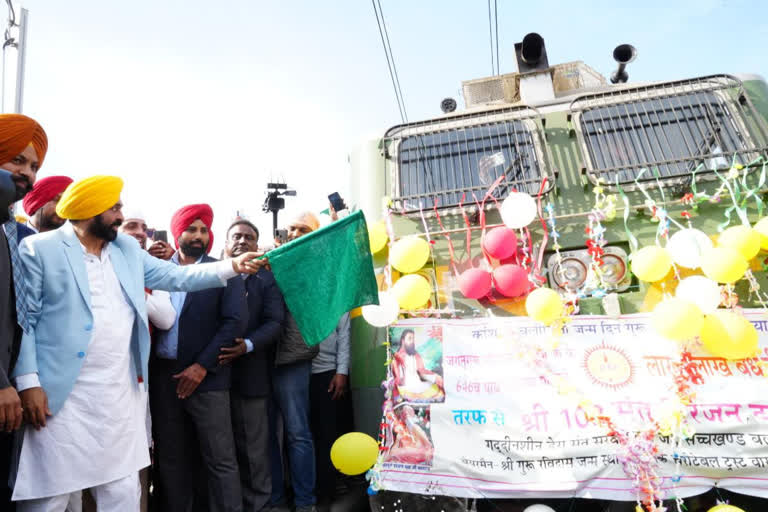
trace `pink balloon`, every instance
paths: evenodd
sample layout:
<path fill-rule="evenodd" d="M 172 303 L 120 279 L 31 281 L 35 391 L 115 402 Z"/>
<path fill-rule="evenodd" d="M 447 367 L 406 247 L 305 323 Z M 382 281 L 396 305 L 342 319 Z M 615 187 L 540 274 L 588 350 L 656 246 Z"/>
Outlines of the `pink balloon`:
<path fill-rule="evenodd" d="M 496 289 L 499 293 L 507 297 L 516 297 L 525 294 L 530 288 L 527 272 L 523 267 L 513 264 L 507 264 L 497 267 L 493 272 L 493 278 Z"/>
<path fill-rule="evenodd" d="M 472 299 L 478 299 L 484 297 L 490 292 L 492 280 L 490 272 L 476 268 L 470 268 L 462 273 L 458 279 L 458 285 L 460 290 L 465 297 Z"/>
<path fill-rule="evenodd" d="M 513 229 L 505 227 L 497 227 L 488 231 L 484 239 L 484 249 L 494 258 L 502 260 L 514 255 L 517 249 L 517 237 Z"/>

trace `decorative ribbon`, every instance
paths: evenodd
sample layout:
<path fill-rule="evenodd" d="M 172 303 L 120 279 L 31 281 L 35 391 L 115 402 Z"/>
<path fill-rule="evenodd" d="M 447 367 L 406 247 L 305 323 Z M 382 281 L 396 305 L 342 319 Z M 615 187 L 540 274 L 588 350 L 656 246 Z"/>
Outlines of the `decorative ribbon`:
<path fill-rule="evenodd" d="M 458 277 L 459 273 L 456 266 L 455 259 L 455 251 L 450 234 L 446 232 L 445 228 L 443 225 L 437 209 L 438 201 L 436 197 L 434 200 L 434 212 L 438 223 L 441 229 L 444 233 L 448 245 L 450 262 L 450 266 L 455 276 Z"/>

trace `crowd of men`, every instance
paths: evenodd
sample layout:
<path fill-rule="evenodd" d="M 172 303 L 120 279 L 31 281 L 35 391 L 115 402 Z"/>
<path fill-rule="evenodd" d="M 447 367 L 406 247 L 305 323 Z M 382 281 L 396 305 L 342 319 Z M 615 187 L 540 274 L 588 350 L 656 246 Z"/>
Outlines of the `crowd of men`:
<path fill-rule="evenodd" d="M 336 487 L 336 472 L 329 459 L 332 442 L 350 426 L 348 383 L 350 349 L 349 314 L 342 316 L 335 331 L 317 347 L 307 346 L 259 249 L 259 230 L 250 220 L 238 218 L 222 233 L 226 238 L 223 260 L 208 256 L 213 244 L 213 210 L 206 204 L 183 205 L 171 218 L 171 243 L 153 235 L 138 205 L 121 203 L 122 178 L 98 175 L 75 182 L 64 175 L 36 179 L 48 149 L 47 135 L 37 122 L 21 114 L 0 115 L 0 168 L 11 175 L 15 202 L 21 201 L 29 217 L 27 224 L 18 223 L 10 210 L 0 208 L 0 473 L 0 510 L 31 512 L 96 510 L 101 511 L 308 511 L 328 509 Z M 317 217 L 306 212 L 288 226 L 289 241 L 319 228 Z"/>

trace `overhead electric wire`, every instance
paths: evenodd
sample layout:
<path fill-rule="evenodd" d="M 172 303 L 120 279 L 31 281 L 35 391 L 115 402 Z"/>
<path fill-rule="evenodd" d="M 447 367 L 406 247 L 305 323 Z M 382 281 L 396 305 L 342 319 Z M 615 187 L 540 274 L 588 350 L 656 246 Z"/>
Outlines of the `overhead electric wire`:
<path fill-rule="evenodd" d="M 401 87 L 393 53 L 388 35 L 388 32 L 380 0 L 377 0 L 378 7 L 380 13 L 386 41 L 392 63 L 392 67 L 394 72 L 395 81 L 397 85 L 397 88 L 403 108 L 403 112 L 405 116 L 405 120 L 408 121 L 408 117 L 403 93 Z"/>
<path fill-rule="evenodd" d="M 388 67 L 401 118 L 402 122 L 407 122 L 408 118 L 406 109 L 405 102 L 396 67 L 395 59 L 392 51 L 382 7 L 381 6 L 380 0 L 372 0 L 372 4 L 376 18 L 382 44 L 384 49 Z"/>

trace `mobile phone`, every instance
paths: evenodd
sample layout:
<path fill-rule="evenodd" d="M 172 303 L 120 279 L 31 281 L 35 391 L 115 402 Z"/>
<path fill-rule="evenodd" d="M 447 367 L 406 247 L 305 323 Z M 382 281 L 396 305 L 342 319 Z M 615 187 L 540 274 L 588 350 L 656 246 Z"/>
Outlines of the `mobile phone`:
<path fill-rule="evenodd" d="M 156 230 L 154 234 L 153 240 L 156 241 L 161 241 L 167 243 L 168 239 L 166 230 Z"/>
<path fill-rule="evenodd" d="M 283 244 L 287 242 L 288 236 L 287 229 L 277 229 L 275 232 L 275 237 L 274 235 L 275 242 L 280 243 L 278 244 Z"/>
<path fill-rule="evenodd" d="M 331 205 L 336 212 L 348 209 L 338 192 L 334 192 L 328 196 L 329 201 Z"/>

